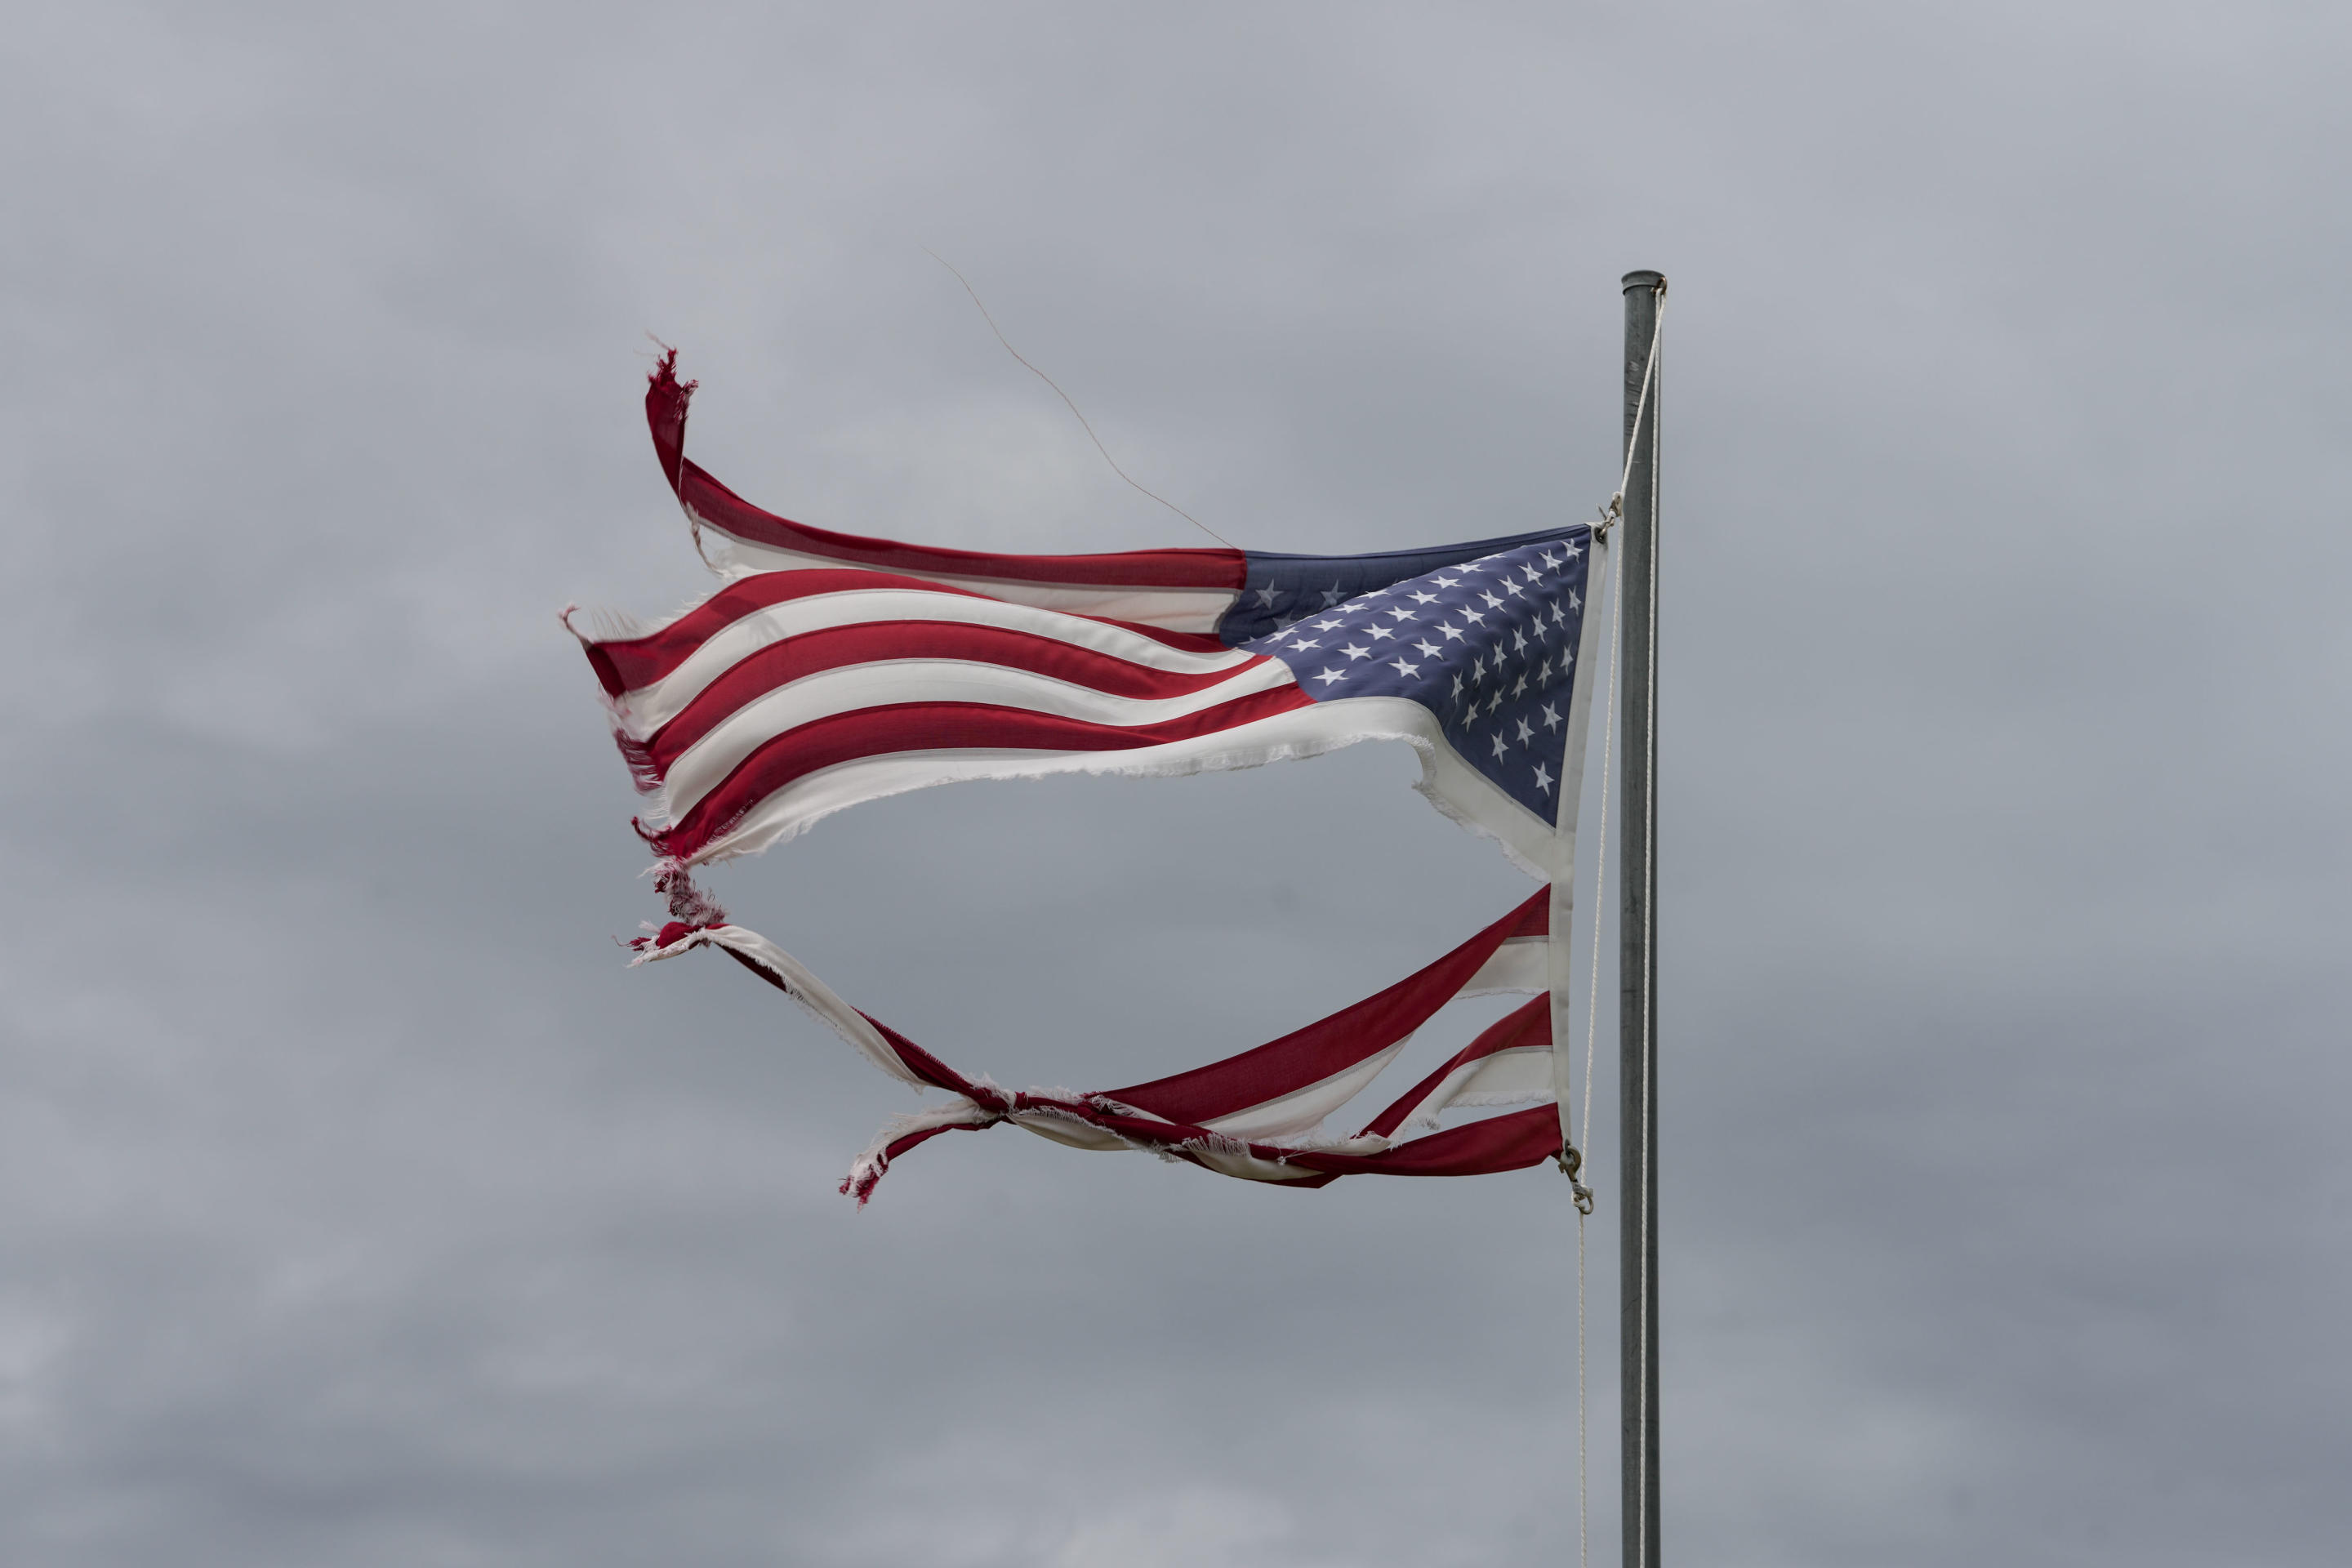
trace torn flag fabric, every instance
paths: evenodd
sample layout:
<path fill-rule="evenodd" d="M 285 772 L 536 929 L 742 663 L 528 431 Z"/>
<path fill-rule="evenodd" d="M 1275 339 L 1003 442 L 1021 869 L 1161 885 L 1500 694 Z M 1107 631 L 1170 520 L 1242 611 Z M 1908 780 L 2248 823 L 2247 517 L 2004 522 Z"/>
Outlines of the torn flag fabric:
<path fill-rule="evenodd" d="M 1586 606 L 1591 524 L 1417 551 L 1331 557 L 1194 548 L 1089 556 L 1022 556 L 909 545 L 815 530 L 751 506 L 683 455 L 691 383 L 677 381 L 671 354 L 655 374 L 646 404 L 657 455 L 705 556 L 728 582 L 708 599 L 660 626 L 573 626 L 606 693 L 618 742 L 652 805 L 639 825 L 661 858 L 680 869 L 758 852 L 856 803 L 956 780 L 1085 773 L 1168 774 L 1245 767 L 1381 738 L 1406 742 L 1423 756 L 1422 792 L 1449 816 L 1499 842 L 1522 868 L 1549 879 L 1569 875 L 1592 638 Z"/>
<path fill-rule="evenodd" d="M 1454 999 L 1546 988 L 1550 889 L 1545 889 L 1450 952 L 1382 992 L 1270 1043 L 1192 1070 L 1109 1091 L 1004 1090 L 985 1078 L 968 1079 L 886 1025 L 850 1006 L 772 942 L 738 925 L 673 922 L 642 942 L 640 962 L 671 958 L 706 945 L 721 950 L 808 1008 L 887 1074 L 917 1088 L 946 1091 L 946 1101 L 893 1119 L 845 1177 L 841 1190 L 864 1204 L 895 1159 L 940 1133 L 1011 1122 L 1056 1142 L 1097 1152 L 1136 1148 L 1244 1179 L 1317 1188 L 1347 1174 L 1466 1175 L 1520 1169 L 1559 1156 L 1565 1146 L 1557 1095 L 1549 998 L 1541 994 L 1504 1016 L 1349 1136 L 1326 1136 L 1323 1124 L 1357 1101 L 1431 1016 Z M 1443 1111 L 1504 1105 L 1532 1107 L 1437 1131 Z"/>

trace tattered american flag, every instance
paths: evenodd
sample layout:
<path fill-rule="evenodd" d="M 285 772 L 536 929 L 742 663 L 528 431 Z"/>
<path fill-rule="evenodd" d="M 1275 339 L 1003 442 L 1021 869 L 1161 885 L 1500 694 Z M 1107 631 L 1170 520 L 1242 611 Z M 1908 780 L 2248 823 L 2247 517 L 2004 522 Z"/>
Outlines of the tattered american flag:
<path fill-rule="evenodd" d="M 1088 556 L 1005 555 L 913 545 L 819 530 L 752 507 L 683 456 L 688 400 L 671 353 L 655 373 L 646 404 L 658 458 L 722 587 L 700 604 L 655 626 L 565 615 L 604 687 L 618 742 L 651 806 L 640 820 L 678 918 L 641 944 L 647 959 L 719 946 L 808 1005 L 890 1075 L 950 1098 L 886 1132 L 844 1184 L 862 1200 L 893 1156 L 942 1131 L 1008 1121 L 1083 1148 L 1150 1148 L 1234 1175 L 1317 1186 L 1350 1171 L 1457 1175 L 1531 1164 L 1562 1150 L 1561 1121 L 1544 1109 L 1410 1138 L 1445 1108 L 1557 1098 L 1551 1016 L 1540 998 L 1497 1024 L 1429 1081 L 1345 1137 L 1322 1132 L 1437 1008 L 1459 995 L 1548 985 L 1540 947 L 1565 917 L 1595 619 L 1584 613 L 1594 536 L 1590 523 L 1427 550 L 1331 557 L 1194 548 Z M 957 780 L 1090 773 L 1173 774 L 1250 766 L 1379 739 L 1404 741 L 1422 755 L 1423 795 L 1554 886 L 1449 955 L 1369 1001 L 1226 1061 L 1127 1089 L 1012 1093 L 961 1074 L 837 998 L 772 942 L 734 925 L 692 887 L 692 868 L 762 850 L 856 803 Z"/>

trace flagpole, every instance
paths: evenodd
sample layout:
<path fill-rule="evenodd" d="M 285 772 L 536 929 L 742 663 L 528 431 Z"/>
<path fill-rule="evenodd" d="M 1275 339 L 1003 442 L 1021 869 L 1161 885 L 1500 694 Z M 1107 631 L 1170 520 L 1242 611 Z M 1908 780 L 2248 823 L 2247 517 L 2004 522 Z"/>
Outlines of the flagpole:
<path fill-rule="evenodd" d="M 1623 275 L 1626 479 L 1619 548 L 1623 551 L 1622 642 L 1617 653 L 1624 702 L 1620 999 L 1621 1176 L 1621 1397 L 1623 1568 L 1657 1568 L 1660 1563 L 1658 1363 L 1655 932 L 1657 583 L 1657 480 L 1660 394 L 1656 327 L 1666 279 L 1655 270 L 1638 270 Z"/>

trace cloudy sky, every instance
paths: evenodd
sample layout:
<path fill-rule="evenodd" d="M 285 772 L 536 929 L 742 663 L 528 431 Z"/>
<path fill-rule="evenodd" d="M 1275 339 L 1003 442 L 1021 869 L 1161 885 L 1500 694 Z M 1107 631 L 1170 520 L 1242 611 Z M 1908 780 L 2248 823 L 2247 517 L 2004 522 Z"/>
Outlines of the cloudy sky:
<path fill-rule="evenodd" d="M 1202 542 L 1119 480 L 923 247 L 950 257 L 1139 479 L 1245 545 L 1330 552 L 1477 537 L 1584 516 L 1614 482 L 1621 272 L 1667 272 L 1663 864 L 1666 1549 L 1679 1561 L 1763 1565 L 2322 1563 L 2352 1538 L 2352 1156 L 2347 1151 L 2352 669 L 2347 19 L 2326 6 L 2252 4 L 1072 6 L 114 5 L 18 12 L 0 47 L 0 301 L 7 824 L 0 833 L 0 1562 L 79 1565 L 1437 1565 L 1569 1560 L 1575 1551 L 1574 1220 L 1556 1173 L 1283 1192 L 1003 1132 L 929 1145 L 857 1215 L 833 1184 L 903 1093 L 731 965 L 706 958 L 628 973 L 613 941 L 656 911 L 589 673 L 553 616 L 569 600 L 662 613 L 707 584 L 649 454 L 637 399 L 657 333 L 702 383 L 692 449 L 744 494 L 813 523 L 979 548 L 1072 552 Z M 958 787 L 866 806 L 713 882 L 738 916 L 950 1061 L 1014 1082 L 1128 1083 L 1266 1039 L 1395 979 L 1525 896 L 1526 879 L 1412 795 L 1407 754 L 1374 747 L 1251 774 Z M 1601 1114 L 1592 1248 L 1595 1553 L 1615 1552 L 1613 1123 Z"/>

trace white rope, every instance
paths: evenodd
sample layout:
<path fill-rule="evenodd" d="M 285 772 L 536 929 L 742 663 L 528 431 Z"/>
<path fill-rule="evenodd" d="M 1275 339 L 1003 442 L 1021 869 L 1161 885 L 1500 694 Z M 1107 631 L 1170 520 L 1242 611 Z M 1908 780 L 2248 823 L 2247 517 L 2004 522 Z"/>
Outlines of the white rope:
<path fill-rule="evenodd" d="M 1654 286 L 1656 298 L 1653 335 L 1647 353 L 1642 386 L 1638 395 L 1634 416 L 1628 437 L 1625 460 L 1617 489 L 1607 504 L 1596 527 L 1596 537 L 1603 537 L 1622 516 L 1625 489 L 1630 483 L 1639 436 L 1655 372 L 1666 298 L 1665 284 L 1662 281 Z"/>
<path fill-rule="evenodd" d="M 1597 1051 L 1597 1017 L 1601 945 L 1601 912 L 1605 884 L 1616 699 L 1621 658 L 1618 639 L 1622 616 L 1622 552 L 1611 546 L 1611 609 L 1609 672 L 1604 687 L 1603 744 L 1591 910 L 1592 950 L 1590 966 L 1586 1037 L 1579 1110 L 1579 1149 L 1590 1160 L 1592 1087 Z M 1578 1477 L 1580 1564 L 1589 1568 L 1589 1451 L 1587 1323 L 1587 1224 L 1590 1204 L 1577 1205 L 1577 1278 Z"/>
<path fill-rule="evenodd" d="M 1596 1062 L 1599 981 L 1601 953 L 1601 900 L 1604 897 L 1616 702 L 1622 654 L 1622 556 L 1615 545 L 1608 545 L 1611 556 L 1609 668 L 1604 689 L 1603 744 L 1591 910 L 1592 942 L 1577 1146 L 1580 1155 L 1590 1159 L 1593 1073 Z M 1589 1568 L 1589 1437 L 1587 1326 L 1587 1219 L 1591 1212 L 1590 1192 L 1580 1184 L 1577 1226 L 1577 1342 L 1579 1558 L 1580 1568 Z M 1664 285 L 1658 284 L 1656 315 L 1620 483 L 1595 529 L 1595 540 L 1606 544 L 1611 527 L 1622 516 L 1624 490 L 1628 485 L 1656 365 L 1664 304 Z"/>

